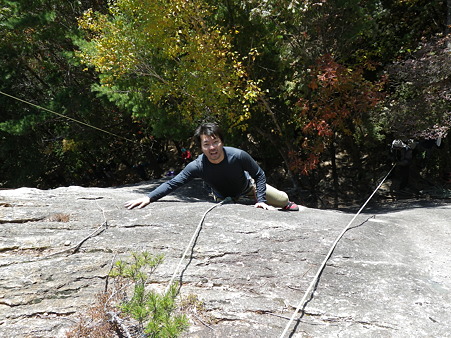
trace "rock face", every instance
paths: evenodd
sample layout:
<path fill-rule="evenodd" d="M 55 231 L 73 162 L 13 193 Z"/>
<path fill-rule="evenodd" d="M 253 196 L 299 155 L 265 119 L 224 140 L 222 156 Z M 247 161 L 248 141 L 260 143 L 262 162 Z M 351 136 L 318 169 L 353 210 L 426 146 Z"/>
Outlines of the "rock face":
<path fill-rule="evenodd" d="M 164 290 L 203 215 L 214 204 L 207 198 L 201 182 L 196 181 L 173 194 L 140 210 L 125 210 L 123 203 L 155 187 L 160 182 L 116 188 L 94 188 L 66 187 L 46 191 L 28 188 L 0 191 L 0 337 L 62 337 L 94 301 L 95 295 L 105 289 L 105 281 L 113 260 L 128 257 L 132 251 L 146 251 L 165 254 L 165 260 L 153 276 L 152 286 Z M 411 201 L 396 206 L 374 207 L 358 216 L 338 244 L 321 275 L 312 295 L 287 332 L 293 337 L 363 336 L 382 337 L 449 337 L 451 330 L 449 318 L 451 311 L 451 207 L 448 203 Z M 299 212 L 264 211 L 245 204 L 225 204 L 215 208 L 208 213 L 193 247 L 182 265 L 180 297 L 195 294 L 204 304 L 204 316 L 212 319 L 208 324 L 195 315 L 185 337 L 277 337 L 281 335 L 334 241 L 355 214 L 304 208 Z"/>

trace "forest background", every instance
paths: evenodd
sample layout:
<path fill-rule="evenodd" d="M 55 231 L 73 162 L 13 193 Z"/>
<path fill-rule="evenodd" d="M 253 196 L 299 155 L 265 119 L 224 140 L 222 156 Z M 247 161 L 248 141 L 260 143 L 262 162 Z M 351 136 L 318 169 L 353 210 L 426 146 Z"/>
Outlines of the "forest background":
<path fill-rule="evenodd" d="M 161 177 L 167 172 L 182 169 L 181 153 L 183 148 L 199 153 L 191 138 L 194 130 L 201 122 L 216 121 L 224 128 L 227 145 L 239 147 L 249 152 L 264 168 L 269 183 L 288 191 L 304 204 L 320 207 L 337 207 L 353 204 L 369 194 L 397 160 L 391 148 L 392 141 L 398 139 L 415 146 L 409 166 L 399 166 L 391 176 L 405 182 L 403 187 L 392 185 L 392 191 L 409 189 L 415 196 L 428 187 L 449 188 L 451 167 L 450 141 L 451 73 L 451 0 L 191 0 L 118 0 L 114 1 L 96 0 L 65 1 L 55 0 L 2 0 L 0 7 L 0 188 L 30 187 L 47 188 L 70 185 L 113 186 Z"/>

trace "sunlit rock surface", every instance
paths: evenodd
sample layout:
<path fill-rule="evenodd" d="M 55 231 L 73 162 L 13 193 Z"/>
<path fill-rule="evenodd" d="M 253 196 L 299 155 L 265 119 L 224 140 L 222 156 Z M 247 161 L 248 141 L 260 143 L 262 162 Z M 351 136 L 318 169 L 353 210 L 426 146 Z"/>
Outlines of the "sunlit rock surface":
<path fill-rule="evenodd" d="M 24 188 L 0 191 L 0 337 L 63 337 L 95 300 L 95 295 L 105 289 L 106 277 L 114 260 L 127 258 L 132 251 L 146 251 L 165 254 L 165 260 L 152 277 L 151 287 L 164 291 L 204 213 L 214 205 L 202 183 L 196 181 L 173 194 L 140 210 L 127 210 L 122 206 L 125 201 L 138 197 L 162 181 L 155 181 L 145 184 L 115 188 L 66 187 L 49 190 Z M 357 217 L 336 247 L 303 311 L 296 318 L 286 334 L 294 337 L 449 337 L 451 330 L 451 206 L 444 201 L 407 201 L 402 203 L 380 206 L 373 204 Z M 195 294 L 204 305 L 203 313 L 189 314 L 191 325 L 184 337 L 279 337 L 284 329 L 337 237 L 354 217 L 353 213 L 303 208 L 298 212 L 265 211 L 248 204 L 227 204 L 216 207 L 208 213 L 194 246 L 182 264 L 180 298 Z"/>

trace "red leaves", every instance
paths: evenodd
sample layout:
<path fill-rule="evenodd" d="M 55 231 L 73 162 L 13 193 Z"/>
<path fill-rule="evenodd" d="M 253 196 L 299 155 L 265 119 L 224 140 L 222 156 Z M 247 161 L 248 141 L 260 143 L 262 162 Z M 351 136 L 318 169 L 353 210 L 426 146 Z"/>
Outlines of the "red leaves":
<path fill-rule="evenodd" d="M 310 172 L 316 168 L 319 162 L 319 157 L 317 154 L 311 153 L 304 159 L 302 159 L 299 155 L 299 154 L 294 151 L 290 151 L 288 154 L 290 161 L 290 170 L 292 170 L 306 176 L 309 175 Z"/>
<path fill-rule="evenodd" d="M 351 135 L 362 122 L 362 116 L 377 104 L 381 99 L 381 82 L 373 83 L 363 78 L 363 69 L 350 69 L 336 62 L 332 56 L 327 54 L 317 60 L 316 66 L 312 71 L 312 78 L 308 85 L 311 90 L 307 98 L 300 98 L 296 105 L 300 108 L 297 116 L 298 128 L 302 133 L 298 141 L 301 148 L 299 153 L 291 152 L 292 169 L 306 175 L 318 165 L 321 154 L 331 141 L 334 134 Z"/>
<path fill-rule="evenodd" d="M 303 130 L 304 134 L 316 134 L 319 136 L 324 137 L 328 137 L 332 136 L 333 132 L 329 124 L 324 120 L 311 120 L 308 124 L 304 126 Z"/>

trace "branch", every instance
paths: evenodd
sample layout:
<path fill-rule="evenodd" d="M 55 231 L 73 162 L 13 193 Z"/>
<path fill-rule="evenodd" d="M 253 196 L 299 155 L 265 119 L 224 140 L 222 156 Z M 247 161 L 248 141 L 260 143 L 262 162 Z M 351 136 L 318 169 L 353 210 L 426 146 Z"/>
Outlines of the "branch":
<path fill-rule="evenodd" d="M 258 97 L 268 112 L 272 119 L 278 131 L 279 135 L 282 139 L 283 142 L 285 143 L 286 151 L 283 151 L 281 147 L 277 147 L 279 152 L 283 159 L 284 160 L 287 171 L 289 177 L 292 182 L 294 188 L 297 189 L 298 187 L 295 177 L 292 171 L 289 166 L 289 160 L 286 154 L 287 154 L 288 151 L 292 150 L 292 145 L 287 142 L 285 136 L 284 138 L 282 130 L 280 126 L 280 125 L 277 120 L 274 112 L 267 101 L 263 96 Z M 272 138 L 269 139 L 277 146 L 275 142 L 273 142 Z"/>
<path fill-rule="evenodd" d="M 132 336 L 127 327 L 123 324 L 123 320 L 117 316 L 118 315 L 114 312 L 107 312 L 107 314 L 111 316 L 111 321 L 117 325 L 118 327 L 127 338 L 132 338 Z"/>

